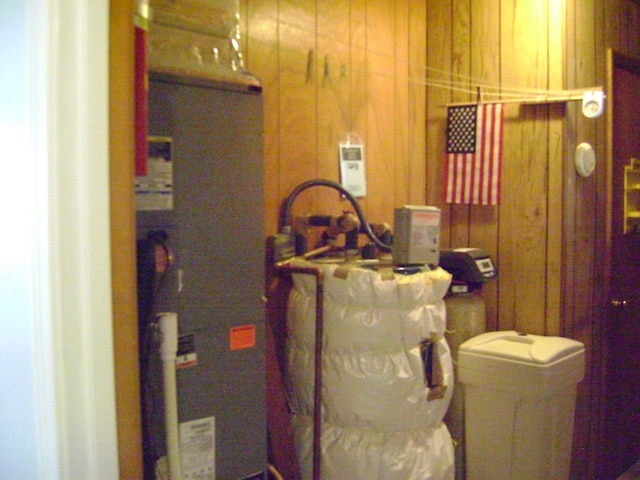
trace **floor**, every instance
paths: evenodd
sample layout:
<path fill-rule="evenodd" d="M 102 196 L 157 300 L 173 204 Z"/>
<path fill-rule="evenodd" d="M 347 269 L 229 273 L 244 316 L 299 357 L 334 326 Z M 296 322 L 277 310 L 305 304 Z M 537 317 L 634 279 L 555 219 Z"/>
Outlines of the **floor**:
<path fill-rule="evenodd" d="M 629 470 L 619 477 L 618 478 L 617 480 L 640 480 L 640 461 L 639 461 L 634 465 L 629 469 Z"/>

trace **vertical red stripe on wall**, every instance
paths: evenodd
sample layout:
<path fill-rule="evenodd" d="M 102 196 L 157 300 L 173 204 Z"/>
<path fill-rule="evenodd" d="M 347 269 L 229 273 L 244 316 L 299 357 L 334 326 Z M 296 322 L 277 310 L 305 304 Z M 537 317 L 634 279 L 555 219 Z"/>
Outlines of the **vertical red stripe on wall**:
<path fill-rule="evenodd" d="M 135 100 L 135 172 L 136 176 L 143 176 L 147 174 L 147 144 L 148 128 L 147 111 L 148 87 L 146 30 L 139 26 L 135 26 L 135 73 L 134 78 Z"/>

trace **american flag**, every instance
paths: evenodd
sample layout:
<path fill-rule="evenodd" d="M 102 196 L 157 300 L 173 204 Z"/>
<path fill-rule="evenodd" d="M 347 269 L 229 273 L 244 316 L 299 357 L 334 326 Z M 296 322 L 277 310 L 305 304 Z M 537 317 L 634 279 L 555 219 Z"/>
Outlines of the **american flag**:
<path fill-rule="evenodd" d="M 504 104 L 481 104 L 479 105 L 453 106 L 448 108 L 447 131 L 447 149 L 445 175 L 445 202 L 457 204 L 496 205 L 500 203 L 500 187 Z"/>

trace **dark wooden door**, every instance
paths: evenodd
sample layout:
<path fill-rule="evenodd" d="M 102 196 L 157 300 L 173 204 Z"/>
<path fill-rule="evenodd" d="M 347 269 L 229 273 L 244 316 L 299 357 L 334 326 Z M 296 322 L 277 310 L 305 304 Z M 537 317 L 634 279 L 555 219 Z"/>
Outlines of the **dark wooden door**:
<path fill-rule="evenodd" d="M 640 171 L 636 176 L 632 170 L 640 168 L 640 60 L 613 53 L 610 57 L 610 89 L 608 101 L 611 115 L 609 139 L 611 156 L 610 175 L 610 241 L 606 257 L 609 262 L 609 293 L 605 310 L 604 326 L 605 356 L 605 388 L 604 392 L 603 443 L 600 479 L 614 479 L 640 458 Z"/>

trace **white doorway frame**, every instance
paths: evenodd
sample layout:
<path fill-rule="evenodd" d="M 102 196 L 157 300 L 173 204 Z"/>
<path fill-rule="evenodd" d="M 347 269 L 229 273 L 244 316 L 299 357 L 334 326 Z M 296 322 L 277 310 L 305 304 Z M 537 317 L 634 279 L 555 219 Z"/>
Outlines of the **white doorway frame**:
<path fill-rule="evenodd" d="M 0 478 L 79 479 L 118 479 L 118 468 L 113 351 L 110 238 L 109 219 L 108 38 L 109 0 L 5 0 L 0 7 L 0 71 L 0 141 L 4 154 L 0 163 L 4 179 L 0 194 L 0 218 L 3 227 L 0 242 L 0 347 L 7 363 L 0 372 Z"/>

